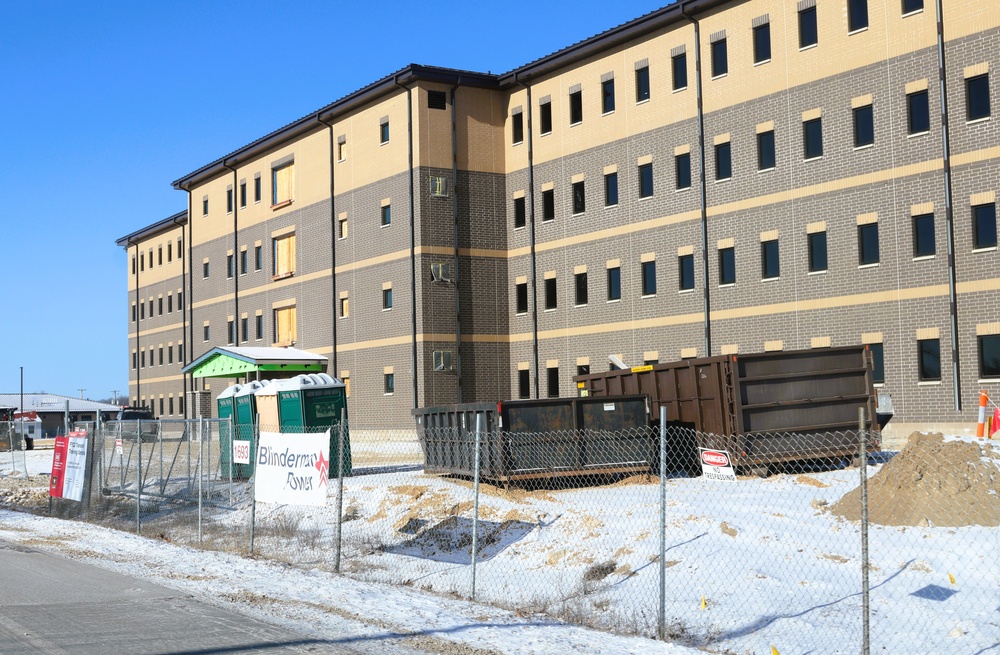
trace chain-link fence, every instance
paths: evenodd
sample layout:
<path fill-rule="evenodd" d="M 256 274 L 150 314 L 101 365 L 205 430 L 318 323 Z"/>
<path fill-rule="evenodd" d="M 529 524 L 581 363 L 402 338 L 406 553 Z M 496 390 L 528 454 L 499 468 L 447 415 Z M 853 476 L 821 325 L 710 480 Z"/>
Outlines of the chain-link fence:
<path fill-rule="evenodd" d="M 901 452 L 871 450 L 876 441 L 862 432 L 728 437 L 701 434 L 682 427 L 526 433 L 450 428 L 392 432 L 337 425 L 331 429 L 324 506 L 253 502 L 260 433 L 274 432 L 291 443 L 297 430 L 230 426 L 228 420 L 106 426 L 94 436 L 90 504 L 59 500 L 52 511 L 192 545 L 265 557 L 372 581 L 411 586 L 624 633 L 658 637 L 722 653 L 814 652 L 979 653 L 1000 647 L 1000 442 L 915 433 Z"/>

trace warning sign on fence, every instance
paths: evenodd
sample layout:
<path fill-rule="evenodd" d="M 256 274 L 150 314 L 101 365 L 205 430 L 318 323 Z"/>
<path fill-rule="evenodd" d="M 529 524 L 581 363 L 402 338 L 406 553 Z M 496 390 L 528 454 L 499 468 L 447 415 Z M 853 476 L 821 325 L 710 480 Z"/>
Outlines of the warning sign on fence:
<path fill-rule="evenodd" d="M 722 450 L 699 448 L 703 477 L 708 480 L 727 480 L 736 481 L 736 476 L 728 451 Z"/>
<path fill-rule="evenodd" d="M 86 467 L 87 447 L 86 431 L 72 432 L 64 436 L 56 436 L 50 482 L 50 497 L 61 498 L 77 501 L 82 501 Z"/>

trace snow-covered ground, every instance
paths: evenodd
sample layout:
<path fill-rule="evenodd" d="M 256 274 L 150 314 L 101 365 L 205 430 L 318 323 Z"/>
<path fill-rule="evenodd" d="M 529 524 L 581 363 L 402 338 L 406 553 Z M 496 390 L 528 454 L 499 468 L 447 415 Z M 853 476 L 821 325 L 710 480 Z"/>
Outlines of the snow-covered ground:
<path fill-rule="evenodd" d="M 299 566 L 181 546 L 88 525 L 7 512 L 0 513 L 0 538 L 27 542 L 126 573 L 135 574 L 278 621 L 323 634 L 419 633 L 495 653 L 699 653 L 694 647 L 724 653 L 857 653 L 861 643 L 861 530 L 858 524 L 835 516 L 828 508 L 859 485 L 861 471 L 849 468 L 726 482 L 681 478 L 667 480 L 665 575 L 667 629 L 676 644 L 662 644 L 643 637 L 624 637 L 568 625 L 551 617 L 558 616 L 619 631 L 649 634 L 655 632 L 660 578 L 660 486 L 655 478 L 636 477 L 596 487 L 523 491 L 485 487 L 480 499 L 480 555 L 475 573 L 478 604 L 454 598 L 470 594 L 469 528 L 473 499 L 469 483 L 406 470 L 360 475 L 345 481 L 344 577 L 330 573 L 329 532 L 337 514 L 332 501 L 324 508 L 286 508 L 258 504 L 258 551 Z M 872 653 L 1000 653 L 1000 527 L 936 527 L 932 525 L 869 527 Z M 213 526 L 236 534 L 249 523 L 249 502 L 237 502 L 234 509 L 213 514 Z M 51 453 L 27 453 L 28 473 L 44 473 Z M 1000 453 L 985 451 L 981 461 L 990 475 L 1000 479 Z M 293 521 L 295 538 L 264 528 L 279 517 Z M 0 475 L 13 474 L 7 454 L 1 454 Z M 884 465 L 866 467 L 870 477 Z"/>

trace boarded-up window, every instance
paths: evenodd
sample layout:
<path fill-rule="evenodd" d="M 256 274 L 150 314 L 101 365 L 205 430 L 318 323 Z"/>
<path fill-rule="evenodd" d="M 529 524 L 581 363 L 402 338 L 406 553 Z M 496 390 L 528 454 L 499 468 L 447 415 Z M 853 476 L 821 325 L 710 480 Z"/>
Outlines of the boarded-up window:
<path fill-rule="evenodd" d="M 291 234 L 273 239 L 273 266 L 272 275 L 275 277 L 284 277 L 294 274 L 296 257 L 296 241 L 295 234 Z"/>
<path fill-rule="evenodd" d="M 289 162 L 272 169 L 272 204 L 275 205 L 293 199 L 293 180 L 294 162 Z"/>
<path fill-rule="evenodd" d="M 274 325 L 275 345 L 290 345 L 296 341 L 296 306 L 274 309 Z"/>

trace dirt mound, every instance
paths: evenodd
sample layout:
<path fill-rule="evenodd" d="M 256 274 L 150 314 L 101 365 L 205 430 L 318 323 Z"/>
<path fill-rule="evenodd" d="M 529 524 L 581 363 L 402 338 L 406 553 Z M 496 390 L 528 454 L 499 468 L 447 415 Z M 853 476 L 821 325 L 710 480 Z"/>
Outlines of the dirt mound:
<path fill-rule="evenodd" d="M 1000 526 L 1000 447 L 988 441 L 945 440 L 941 434 L 913 432 L 908 439 L 906 447 L 868 481 L 869 519 L 872 523 L 896 526 Z M 830 508 L 833 513 L 849 520 L 859 520 L 861 512 L 860 487 L 846 495 Z"/>

